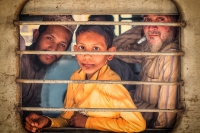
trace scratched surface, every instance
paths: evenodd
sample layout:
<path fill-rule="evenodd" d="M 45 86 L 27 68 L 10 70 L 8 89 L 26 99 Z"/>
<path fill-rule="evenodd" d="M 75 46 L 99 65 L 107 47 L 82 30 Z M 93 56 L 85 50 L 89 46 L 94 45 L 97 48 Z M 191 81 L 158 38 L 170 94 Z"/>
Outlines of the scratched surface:
<path fill-rule="evenodd" d="M 199 83 L 200 75 L 200 44 L 199 46 L 200 38 L 200 19 L 199 15 L 200 9 L 200 0 L 173 0 L 177 5 L 183 19 L 187 23 L 186 27 L 182 28 L 181 37 L 181 45 L 185 55 L 181 57 L 181 78 L 186 83 L 180 89 L 180 107 L 183 107 L 185 111 L 179 115 L 179 118 L 176 126 L 173 132 L 182 133 L 200 133 L 200 110 L 199 112 L 200 104 L 200 81 Z M 18 16 L 26 0 L 9 0 L 0 0 L 0 32 L 1 36 L 0 41 L 1 45 L 0 46 L 0 126 L 1 132 L 11 132 L 9 133 L 18 132 L 26 132 L 23 127 L 20 121 L 20 117 L 18 112 L 18 108 L 20 101 L 20 86 L 14 81 L 19 75 L 19 57 L 15 54 L 15 50 L 18 48 L 19 32 L 18 27 L 13 25 L 13 21 L 18 19 Z M 81 14 L 85 13 L 98 14 L 111 13 L 109 14 L 131 13 L 135 13 L 135 14 L 149 12 L 147 13 L 163 13 L 170 12 L 170 14 L 176 13 L 177 11 L 171 3 L 167 0 L 111 0 L 108 4 L 107 0 L 102 0 L 100 3 L 95 0 L 68 0 L 69 3 L 63 0 L 51 0 L 51 2 L 44 0 L 30 0 L 23 9 L 23 14 L 49 14 L 68 13 Z M 163 10 L 157 10 L 161 8 Z"/>

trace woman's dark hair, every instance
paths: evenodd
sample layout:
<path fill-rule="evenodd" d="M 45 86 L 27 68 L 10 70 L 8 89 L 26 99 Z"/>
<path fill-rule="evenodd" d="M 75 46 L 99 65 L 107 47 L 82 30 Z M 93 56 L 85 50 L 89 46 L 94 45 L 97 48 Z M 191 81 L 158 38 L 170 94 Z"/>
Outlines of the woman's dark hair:
<path fill-rule="evenodd" d="M 45 32 L 48 27 L 48 25 L 40 25 L 38 29 L 39 33 L 38 37 L 36 41 L 36 42 L 33 42 L 32 47 L 34 50 L 35 48 L 37 43 L 36 43 L 38 40 L 43 32 Z M 67 51 L 72 42 L 73 34 L 69 31 L 67 32 L 72 34 L 72 37 L 71 37 L 66 49 Z"/>
<path fill-rule="evenodd" d="M 76 38 L 81 34 L 85 32 L 93 32 L 100 35 L 104 37 L 106 45 L 107 45 L 107 49 L 110 49 L 108 48 L 112 47 L 113 38 L 114 34 L 110 27 L 106 25 L 80 25 L 76 31 Z"/>

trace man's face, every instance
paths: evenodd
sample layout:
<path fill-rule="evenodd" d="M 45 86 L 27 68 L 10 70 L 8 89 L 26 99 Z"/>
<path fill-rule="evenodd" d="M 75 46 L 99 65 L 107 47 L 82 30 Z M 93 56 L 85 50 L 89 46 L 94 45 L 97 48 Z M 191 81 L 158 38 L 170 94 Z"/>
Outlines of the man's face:
<path fill-rule="evenodd" d="M 104 37 L 96 33 L 92 32 L 85 32 L 78 35 L 78 36 L 76 40 L 77 44 L 74 47 L 74 51 L 91 52 L 100 52 L 107 51 L 107 49 L 107 45 L 106 45 Z M 76 55 L 77 60 L 79 65 L 86 74 L 87 74 L 88 78 L 91 78 L 93 74 L 97 71 L 103 66 L 106 64 L 109 59 L 110 56 L 106 55 L 94 55 L 84 54 L 86 55 L 80 54 L 82 55 Z M 114 48 L 112 47 L 111 47 L 108 51 L 116 50 L 111 48 Z"/>
<path fill-rule="evenodd" d="M 150 44 L 151 52 L 158 52 L 163 45 L 164 44 L 168 43 L 172 41 L 174 37 L 174 27 L 164 26 L 144 26 L 143 28 L 145 36 L 146 36 L 149 46 Z M 173 21 L 170 16 L 153 15 L 148 15 L 144 17 L 144 22 L 173 22 Z"/>
<path fill-rule="evenodd" d="M 62 26 L 52 25 L 53 26 L 48 26 L 47 28 L 41 35 L 41 36 L 37 39 L 36 44 L 37 42 L 35 50 L 44 51 L 65 51 L 67 48 L 69 42 L 72 36 L 72 35 L 67 29 Z M 62 55 L 42 54 L 43 55 L 38 55 L 39 60 L 44 64 L 47 65 L 49 65 L 61 58 Z"/>

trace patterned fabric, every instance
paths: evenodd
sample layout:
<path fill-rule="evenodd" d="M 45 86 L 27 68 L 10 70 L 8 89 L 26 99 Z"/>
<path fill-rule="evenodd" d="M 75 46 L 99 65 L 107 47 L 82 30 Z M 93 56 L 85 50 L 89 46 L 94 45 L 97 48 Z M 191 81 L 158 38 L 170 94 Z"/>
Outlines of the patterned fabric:
<path fill-rule="evenodd" d="M 64 108 L 136 108 L 136 107 L 131 98 L 127 90 L 120 84 L 77 84 L 69 84 L 67 93 L 64 104 Z M 86 122 L 85 128 L 87 128 L 105 131 L 124 132 L 140 132 L 145 129 L 146 125 L 145 121 L 142 116 L 140 112 L 89 112 L 83 111 L 79 113 L 89 116 Z M 92 76 L 91 80 L 120 80 L 120 77 L 114 72 L 110 69 L 108 65 L 104 65 L 101 69 Z M 52 122 L 51 127 L 56 127 L 67 126 L 69 120 L 74 113 L 72 110 L 67 112 L 62 112 L 61 116 L 57 118 L 50 118 Z M 72 75 L 71 80 L 85 80 L 86 75 L 81 69 L 78 70 Z"/>
<path fill-rule="evenodd" d="M 43 21 L 74 21 L 73 17 L 70 15 L 47 15 L 43 17 Z M 73 34 L 77 26 L 78 25 L 61 25 L 64 26 L 66 28 Z"/>
<path fill-rule="evenodd" d="M 142 66 L 142 70 L 140 71 L 140 75 L 141 81 L 160 82 L 176 82 L 178 79 L 178 56 L 115 56 L 129 63 L 140 63 Z M 176 109 L 177 107 L 177 85 L 170 86 L 166 85 L 137 85 L 135 93 L 131 96 L 138 109 L 139 108 L 145 109 Z M 139 40 L 143 37 L 142 34 L 142 27 L 134 27 L 128 31 L 118 37 L 114 39 L 113 45 L 117 48 L 117 51 L 139 51 L 144 52 L 150 50 L 146 44 L 146 39 L 142 42 Z M 174 126 L 176 117 L 176 113 L 142 113 L 144 117 L 147 122 L 147 127 L 156 128 L 170 128 Z M 161 52 L 174 52 L 178 51 L 178 47 L 177 43 L 170 43 L 162 48 Z"/>

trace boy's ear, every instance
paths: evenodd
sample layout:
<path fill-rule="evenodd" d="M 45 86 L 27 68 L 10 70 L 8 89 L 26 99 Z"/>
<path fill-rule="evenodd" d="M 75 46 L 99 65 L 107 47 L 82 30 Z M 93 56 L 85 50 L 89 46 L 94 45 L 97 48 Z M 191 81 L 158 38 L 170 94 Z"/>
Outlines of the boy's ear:
<path fill-rule="evenodd" d="M 112 47 L 108 49 L 108 52 L 116 52 L 116 48 L 114 47 Z M 114 55 L 108 55 L 107 59 L 109 60 L 109 61 L 113 59 Z"/>
<path fill-rule="evenodd" d="M 74 51 L 77 51 L 77 45 L 74 45 L 73 47 Z"/>
<path fill-rule="evenodd" d="M 73 47 L 75 52 L 76 50 L 77 52 L 77 45 L 75 45 Z M 75 55 L 76 60 L 77 58 L 77 56 Z"/>
<path fill-rule="evenodd" d="M 38 29 L 34 29 L 33 32 L 33 42 L 36 42 L 37 38 L 38 40 L 39 33 Z"/>

